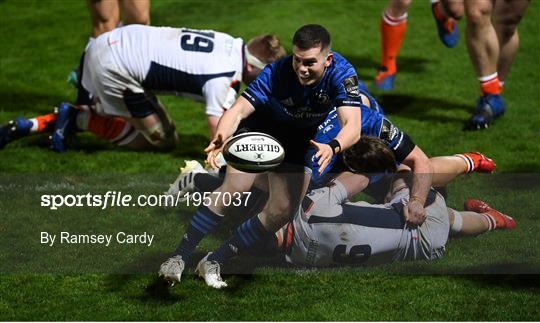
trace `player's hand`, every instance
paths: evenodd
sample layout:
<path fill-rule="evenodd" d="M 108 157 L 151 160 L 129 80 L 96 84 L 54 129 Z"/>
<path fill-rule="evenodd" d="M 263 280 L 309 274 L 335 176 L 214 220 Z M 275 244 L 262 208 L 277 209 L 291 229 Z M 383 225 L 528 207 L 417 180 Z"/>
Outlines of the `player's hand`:
<path fill-rule="evenodd" d="M 217 165 L 216 158 L 223 149 L 224 140 L 223 139 L 221 134 L 218 134 L 210 143 L 204 150 L 207 154 L 207 156 L 206 163 L 212 167 L 212 168 L 217 169 L 220 167 Z"/>
<path fill-rule="evenodd" d="M 404 215 L 406 222 L 409 226 L 416 227 L 420 225 L 425 221 L 426 217 L 426 212 L 421 202 L 416 199 L 412 199 L 414 200 L 410 200 L 404 208 Z"/>
<path fill-rule="evenodd" d="M 315 154 L 315 158 L 318 158 L 318 164 L 319 168 L 318 173 L 321 174 L 323 173 L 325 169 L 331 161 L 334 154 L 332 149 L 328 144 L 324 144 L 316 142 L 312 140 L 310 140 L 310 144 L 316 147 L 317 149 L 317 153 Z"/>

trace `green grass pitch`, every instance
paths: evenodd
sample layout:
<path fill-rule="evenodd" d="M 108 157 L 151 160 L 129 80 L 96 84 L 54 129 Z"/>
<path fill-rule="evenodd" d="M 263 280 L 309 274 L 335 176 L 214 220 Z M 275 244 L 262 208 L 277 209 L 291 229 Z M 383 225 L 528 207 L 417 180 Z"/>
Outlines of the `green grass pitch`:
<path fill-rule="evenodd" d="M 506 115 L 487 131 L 470 133 L 460 129 L 473 110 L 478 88 L 462 36 L 458 47 L 449 50 L 439 43 L 427 1 L 415 1 L 409 13 L 407 34 L 398 59 L 399 69 L 395 92 L 376 94 L 393 122 L 412 136 L 429 156 L 479 150 L 497 161 L 498 175 L 462 177 L 450 186 L 448 204 L 457 208 L 470 195 L 481 197 L 515 217 L 519 227 L 513 232 L 495 232 L 476 238 L 449 241 L 445 257 L 435 262 L 398 263 L 376 268 L 355 268 L 312 270 L 264 266 L 246 274 L 226 277 L 232 288 L 222 291 L 210 290 L 188 270 L 181 284 L 167 290 L 155 278 L 160 263 L 172 251 L 186 227 L 193 207 L 176 210 L 136 207 L 101 210 L 89 208 L 51 211 L 39 206 L 39 194 L 56 194 L 116 191 L 139 193 L 162 192 L 177 175 L 177 167 L 186 159 L 201 159 L 208 140 L 203 105 L 175 97 L 161 97 L 176 122 L 182 145 L 172 153 L 124 152 L 87 134 L 80 135 L 74 149 L 59 155 L 48 150 L 46 137 L 23 139 L 0 151 L 0 320 L 287 320 L 495 320 L 540 321 L 539 290 L 540 256 L 539 213 L 540 151 L 539 139 L 540 5 L 533 0 L 520 26 L 521 46 L 505 86 Z M 75 90 L 64 81 L 69 71 L 76 66 L 90 31 L 90 21 L 84 0 L 58 1 L 0 0 L 0 124 L 22 114 L 27 117 L 48 112 L 58 103 L 75 99 Z M 370 86 L 380 54 L 378 24 L 385 1 L 154 1 L 151 12 L 152 24 L 218 30 L 246 39 L 261 33 L 276 32 L 290 52 L 292 33 L 304 23 L 319 23 L 327 27 L 333 36 L 333 46 L 356 66 L 359 76 Z M 131 246 L 50 248 L 39 244 L 39 231 L 63 229 L 84 232 L 156 232 L 156 241 L 152 247 Z M 217 246 L 229 233 L 225 231 L 204 240 L 197 252 L 197 257 Z M 461 37 L 466 24 L 460 22 Z"/>

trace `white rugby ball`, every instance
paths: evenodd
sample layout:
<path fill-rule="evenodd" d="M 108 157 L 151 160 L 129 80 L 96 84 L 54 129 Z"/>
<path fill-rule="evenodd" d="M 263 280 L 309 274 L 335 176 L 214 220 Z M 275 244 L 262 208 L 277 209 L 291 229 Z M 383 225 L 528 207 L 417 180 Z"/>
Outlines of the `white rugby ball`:
<path fill-rule="evenodd" d="M 247 132 L 235 136 L 226 143 L 223 151 L 223 155 L 228 164 L 241 171 L 254 173 L 268 171 L 278 166 L 283 161 L 285 154 L 283 146 L 274 138 L 268 134 L 257 132 Z"/>

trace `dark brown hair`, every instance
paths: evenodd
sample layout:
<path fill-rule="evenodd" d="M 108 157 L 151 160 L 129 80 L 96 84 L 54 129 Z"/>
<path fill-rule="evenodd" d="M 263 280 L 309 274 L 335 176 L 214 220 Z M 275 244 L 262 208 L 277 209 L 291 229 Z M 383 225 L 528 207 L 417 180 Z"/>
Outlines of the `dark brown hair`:
<path fill-rule="evenodd" d="M 396 172 L 397 168 L 396 163 L 395 156 L 392 150 L 386 146 L 382 140 L 378 138 L 370 136 L 361 136 L 360 140 L 351 147 L 342 153 L 343 162 L 351 172 L 358 173 L 375 173 Z"/>
<path fill-rule="evenodd" d="M 300 49 L 305 50 L 320 46 L 322 51 L 330 47 L 331 42 L 331 38 L 329 33 L 323 26 L 316 24 L 309 24 L 303 26 L 296 31 L 293 37 L 293 44 Z"/>

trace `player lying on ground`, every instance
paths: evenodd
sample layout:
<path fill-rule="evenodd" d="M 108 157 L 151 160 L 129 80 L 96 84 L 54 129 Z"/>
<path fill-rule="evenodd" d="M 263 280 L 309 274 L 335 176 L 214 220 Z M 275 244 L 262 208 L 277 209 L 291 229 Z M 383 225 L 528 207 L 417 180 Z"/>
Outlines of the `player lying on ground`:
<path fill-rule="evenodd" d="M 348 202 L 348 189 L 338 180 L 334 181 L 332 186 L 313 190 L 306 197 L 302 207 L 295 216 L 294 220 L 277 232 L 277 245 L 285 252 L 287 261 L 295 264 L 319 267 L 341 265 L 377 265 L 395 261 L 416 260 L 435 260 L 443 255 L 449 235 L 474 236 L 496 229 L 513 229 L 516 223 L 512 218 L 492 208 L 485 202 L 469 198 L 465 203 L 465 211 L 460 211 L 447 207 L 444 198 L 434 190 L 430 191 L 426 204 L 426 219 L 421 226 L 413 227 L 406 225 L 402 210 L 409 201 L 408 187 L 403 179 L 399 179 L 394 182 L 387 204 L 372 204 L 365 202 Z"/>
<path fill-rule="evenodd" d="M 474 170 L 492 172 L 495 166 L 492 161 L 477 153 L 468 153 L 455 156 L 441 157 L 437 157 L 433 159 L 435 170 L 446 173 L 439 176 L 432 177 L 439 182 L 437 184 L 442 186 L 452 180 L 455 176 L 469 172 Z M 196 164 L 190 163 L 192 170 L 184 173 L 177 182 L 180 184 L 181 193 L 194 189 L 204 191 L 211 191 L 221 184 L 221 180 L 212 175 L 206 173 L 200 164 Z M 176 251 L 174 256 L 162 264 L 159 274 L 173 283 L 180 280 L 181 274 L 177 270 L 180 265 L 177 259 Z M 267 196 L 261 190 L 257 189 L 253 191 L 253 197 L 248 206 L 244 209 L 237 210 L 238 213 L 256 213 L 264 203 Z M 353 175 L 349 173 L 346 178 L 342 175 L 343 180 L 345 184 L 350 186 L 350 191 L 345 195 L 350 195 L 358 190 L 358 181 L 367 186 L 369 179 L 361 175 Z M 395 161 L 391 151 L 387 148 L 377 139 L 378 145 L 374 147 L 377 149 L 384 148 L 390 153 L 385 156 L 391 156 L 391 165 L 395 167 Z M 474 159 L 477 162 L 473 165 L 477 167 L 471 169 L 469 161 Z M 360 142 L 370 140 L 369 137 L 363 137 Z M 217 271 L 211 275 L 220 275 Z"/>
<path fill-rule="evenodd" d="M 175 147 L 177 140 L 175 126 L 154 93 L 173 93 L 204 101 L 210 131 L 213 136 L 220 116 L 234 101 L 241 82 L 250 83 L 266 65 L 286 54 L 277 37 L 268 34 L 255 37 L 245 44 L 242 39 L 214 31 L 132 25 L 116 29 L 101 35 L 91 42 L 85 54 L 82 78 L 76 105 L 60 104 L 57 113 L 29 119 L 19 117 L 0 128 L 0 149 L 13 140 L 31 134 L 53 130 L 52 145 L 55 151 L 65 151 L 65 140 L 76 131 L 88 131 L 122 146 L 133 149 L 170 148 Z"/>

